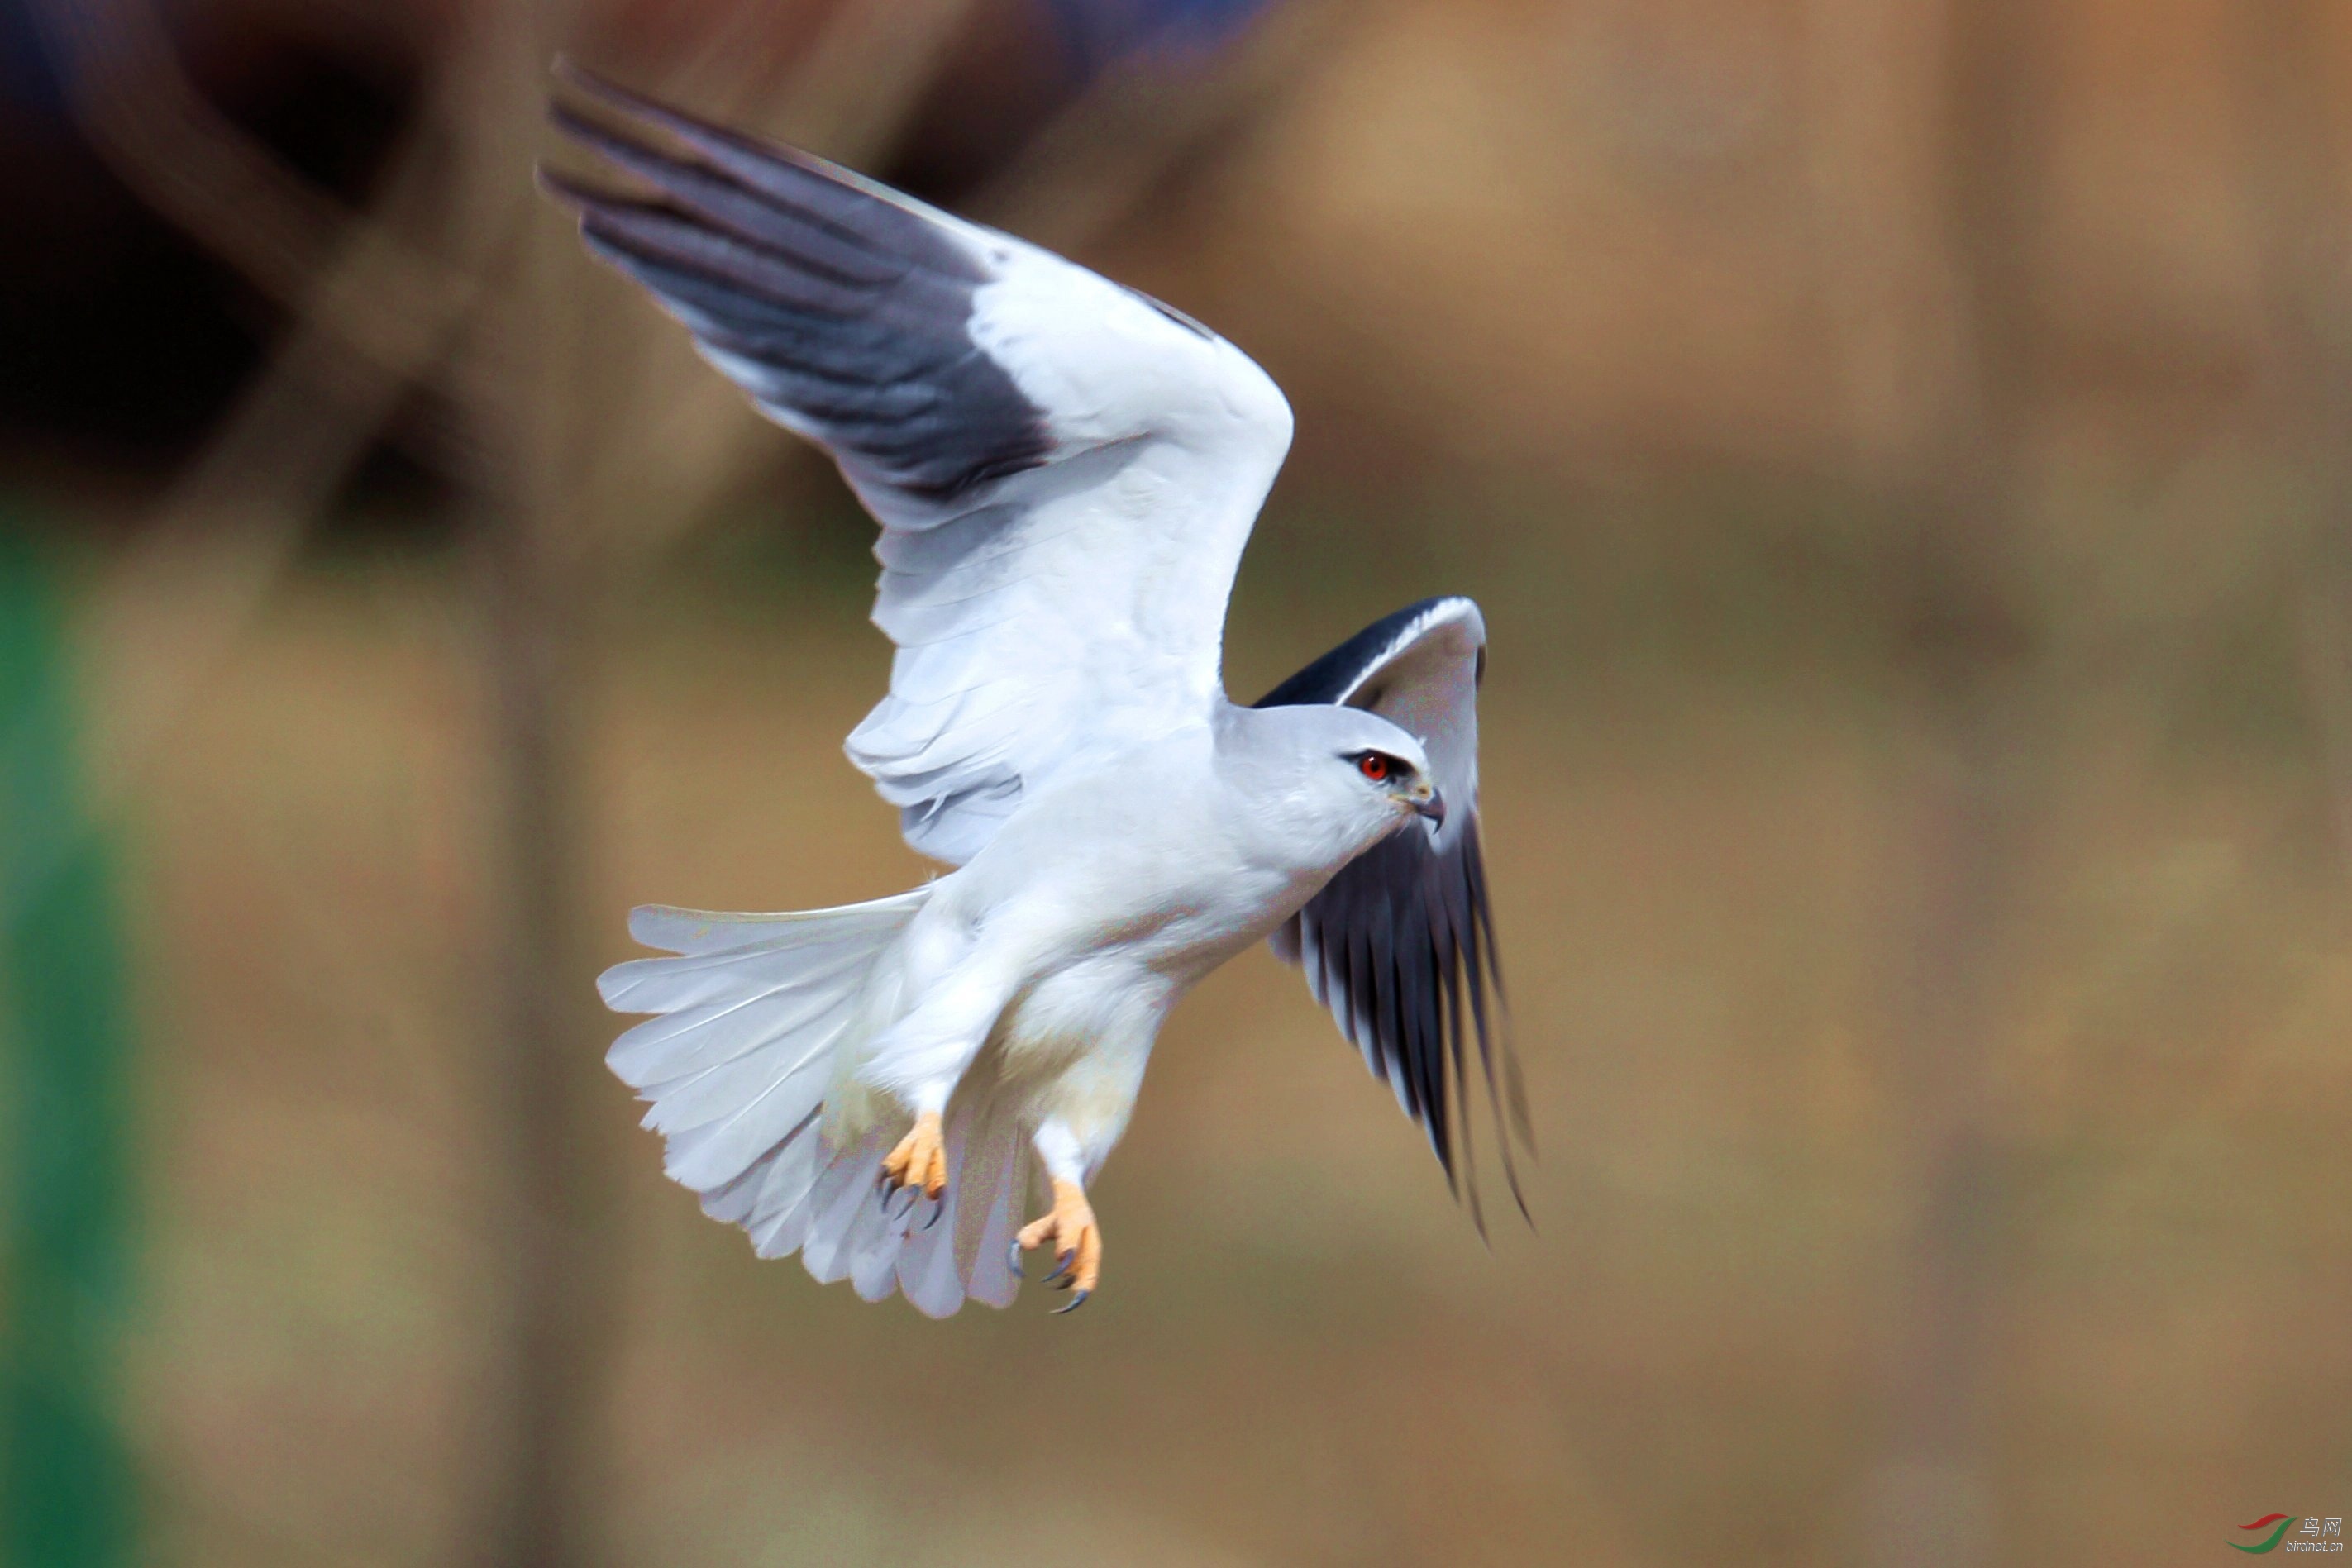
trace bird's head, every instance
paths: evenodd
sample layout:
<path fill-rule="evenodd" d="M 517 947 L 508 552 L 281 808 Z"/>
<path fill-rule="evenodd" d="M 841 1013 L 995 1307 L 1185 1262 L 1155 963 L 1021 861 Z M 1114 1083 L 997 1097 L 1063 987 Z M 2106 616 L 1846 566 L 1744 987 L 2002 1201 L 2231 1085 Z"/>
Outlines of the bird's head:
<path fill-rule="evenodd" d="M 1353 707 L 1318 705 L 1245 710 L 1260 743 L 1252 748 L 1265 760 L 1279 755 L 1282 783 L 1273 793 L 1305 809 L 1318 836 L 1335 835 L 1331 848 L 1344 858 L 1355 854 L 1417 817 L 1436 824 L 1447 808 L 1434 782 L 1423 746 L 1414 736 L 1382 716 Z"/>
<path fill-rule="evenodd" d="M 1349 766 L 1362 788 L 1369 789 L 1386 810 L 1398 817 L 1418 816 L 1442 825 L 1446 807 L 1442 796 L 1429 776 L 1428 762 L 1417 739 L 1391 725 L 1395 736 L 1379 737 L 1381 744 L 1368 745 L 1339 753 L 1339 759 Z"/>

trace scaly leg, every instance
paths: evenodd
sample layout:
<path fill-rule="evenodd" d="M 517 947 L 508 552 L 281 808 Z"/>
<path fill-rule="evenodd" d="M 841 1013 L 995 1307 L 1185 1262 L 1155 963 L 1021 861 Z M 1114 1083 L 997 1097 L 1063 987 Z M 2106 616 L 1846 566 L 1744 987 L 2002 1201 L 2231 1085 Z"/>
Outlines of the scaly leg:
<path fill-rule="evenodd" d="M 1051 1242 L 1056 1266 L 1043 1282 L 1050 1287 L 1074 1290 L 1071 1301 L 1055 1312 L 1066 1312 L 1084 1303 L 1098 1283 L 1102 1253 L 1101 1231 L 1079 1183 L 1058 1176 L 1052 1177 L 1053 1206 L 1047 1214 L 1020 1229 L 1015 1239 L 1013 1263 L 1015 1272 L 1020 1272 L 1020 1253 Z"/>
<path fill-rule="evenodd" d="M 1021 1273 L 1021 1251 L 1050 1244 L 1056 1265 L 1044 1281 L 1049 1286 L 1074 1290 L 1073 1299 L 1055 1312 L 1066 1312 L 1084 1303 L 1099 1280 L 1102 1249 L 1101 1232 L 1083 1187 L 1089 1167 L 1084 1145 L 1066 1117 L 1055 1113 L 1044 1119 L 1033 1137 L 1033 1144 L 1046 1171 L 1054 1198 L 1050 1212 L 1023 1228 L 1014 1238 L 1010 1262 L 1014 1273 Z"/>
<path fill-rule="evenodd" d="M 919 1188 L 923 1195 L 935 1201 L 942 1197 L 948 1179 L 940 1114 L 928 1110 L 917 1115 L 912 1128 L 883 1161 L 881 1171 L 883 1183 L 896 1190 Z"/>

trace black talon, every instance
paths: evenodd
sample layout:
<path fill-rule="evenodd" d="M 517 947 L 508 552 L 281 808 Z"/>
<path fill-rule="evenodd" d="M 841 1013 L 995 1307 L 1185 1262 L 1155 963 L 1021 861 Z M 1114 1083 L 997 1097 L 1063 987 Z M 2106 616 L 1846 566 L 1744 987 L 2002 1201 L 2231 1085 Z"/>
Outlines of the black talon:
<path fill-rule="evenodd" d="M 1008 1244 L 1007 1264 L 1010 1270 L 1017 1278 L 1025 1278 L 1024 1260 L 1020 1243 L 1016 1238 Z"/>
<path fill-rule="evenodd" d="M 1076 1292 L 1066 1304 L 1052 1310 L 1052 1315 L 1063 1315 L 1074 1311 L 1086 1302 L 1091 1292 L 1082 1290 Z"/>
<path fill-rule="evenodd" d="M 894 1213 L 889 1207 L 891 1199 L 885 1199 L 885 1209 L 886 1220 L 893 1221 L 905 1218 L 911 1213 L 916 1200 L 917 1189 L 910 1186 L 898 1189 L 898 1194 L 893 1196 L 904 1196 L 908 1201 Z"/>
<path fill-rule="evenodd" d="M 936 1227 L 944 1213 L 946 1206 L 943 1196 L 929 1199 L 933 1206 L 933 1211 L 929 1218 L 921 1227 L 926 1232 Z"/>
<path fill-rule="evenodd" d="M 1041 1281 L 1049 1288 L 1066 1289 L 1075 1281 L 1070 1271 L 1076 1255 L 1076 1249 L 1072 1249 L 1060 1254 L 1055 1260 L 1055 1269 Z"/>

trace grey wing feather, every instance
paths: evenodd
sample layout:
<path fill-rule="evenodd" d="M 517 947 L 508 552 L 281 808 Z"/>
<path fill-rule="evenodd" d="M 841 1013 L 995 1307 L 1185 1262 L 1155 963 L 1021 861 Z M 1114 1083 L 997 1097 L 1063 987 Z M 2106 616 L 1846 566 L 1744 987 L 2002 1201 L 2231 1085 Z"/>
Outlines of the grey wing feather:
<path fill-rule="evenodd" d="M 572 83 L 620 123 L 616 129 L 558 106 L 557 125 L 648 193 L 620 194 L 543 172 L 548 189 L 576 209 L 589 246 L 648 288 L 772 419 L 823 444 L 883 528 L 875 621 L 898 646 L 888 695 L 847 739 L 847 753 L 900 814 L 908 843 L 950 862 L 970 859 L 1024 800 L 1062 771 L 1203 718 L 1217 695 L 1224 606 L 1244 542 L 1290 439 L 1289 408 L 1265 374 L 1231 344 L 1154 302 L 1024 242 L 958 219 L 803 152 L 747 139 L 572 70 Z"/>
<path fill-rule="evenodd" d="M 549 189 L 579 209 L 583 237 L 596 253 L 646 286 L 694 330 L 707 355 L 748 390 L 771 416 L 823 442 L 863 481 L 935 501 L 1045 462 L 1054 445 L 1044 416 L 971 337 L 974 293 L 989 276 L 970 248 L 897 196 L 793 149 L 764 147 L 576 71 L 572 79 L 593 96 L 679 141 L 694 160 L 674 156 L 558 104 L 551 114 L 563 131 L 659 193 L 643 200 L 593 189 L 550 172 L 542 176 Z"/>
<path fill-rule="evenodd" d="M 1468 1095 L 1471 1058 L 1485 1079 L 1507 1180 L 1523 1215 L 1527 1209 L 1517 1175 L 1514 1144 L 1530 1144 L 1524 1088 L 1501 1013 L 1502 978 L 1480 839 L 1477 806 L 1475 693 L 1485 664 L 1485 627 L 1475 602 L 1441 597 L 1418 603 L 1377 622 L 1278 685 L 1255 706 L 1346 704 L 1381 713 L 1421 739 L 1449 809 L 1442 828 L 1411 824 L 1348 863 L 1272 940 L 1277 955 L 1302 967 L 1311 990 L 1429 1138 L 1440 1163 L 1478 1215 Z"/>

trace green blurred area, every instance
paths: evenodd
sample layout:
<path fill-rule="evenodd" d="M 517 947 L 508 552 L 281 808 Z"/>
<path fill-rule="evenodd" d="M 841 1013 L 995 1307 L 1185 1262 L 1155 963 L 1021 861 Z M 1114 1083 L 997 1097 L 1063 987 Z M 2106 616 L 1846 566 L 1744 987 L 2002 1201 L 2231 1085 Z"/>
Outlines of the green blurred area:
<path fill-rule="evenodd" d="M 0 1364 L 0 1562 L 91 1568 L 130 1561 L 135 1489 L 120 1426 L 121 1335 L 130 1320 L 131 1174 L 134 1165 L 126 1122 L 131 1089 L 129 1019 L 108 848 L 83 810 L 73 690 L 53 568 L 17 528 L 0 532 L 0 823 L 8 824 L 0 871 L 0 1096 L 9 1155 L 0 1218 L 0 1273 L 6 1294 Z"/>

